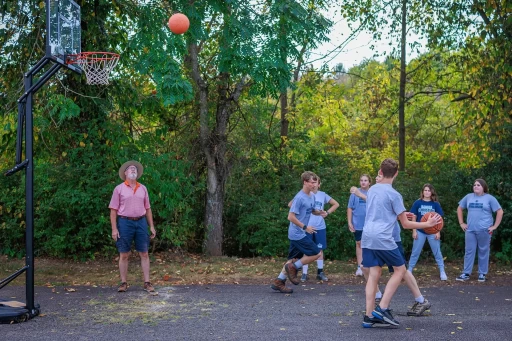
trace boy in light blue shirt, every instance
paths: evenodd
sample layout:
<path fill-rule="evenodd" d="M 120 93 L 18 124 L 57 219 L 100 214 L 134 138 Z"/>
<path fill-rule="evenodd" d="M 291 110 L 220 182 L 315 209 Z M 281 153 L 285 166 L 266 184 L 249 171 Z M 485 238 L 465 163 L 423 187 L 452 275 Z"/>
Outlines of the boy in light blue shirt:
<path fill-rule="evenodd" d="M 438 215 L 432 217 L 425 223 L 412 222 L 407 219 L 402 197 L 392 186 L 394 179 L 398 174 L 398 163 L 392 159 L 385 159 L 381 164 L 379 172 L 383 179 L 368 190 L 366 219 L 361 242 L 363 254 L 363 259 L 362 263 L 365 268 L 369 268 L 368 280 L 366 286 L 366 312 L 362 322 L 364 328 L 398 326 L 399 322 L 394 319 L 389 308 L 390 302 L 405 274 L 405 259 L 398 248 L 393 234 L 397 218 L 399 219 L 403 227 L 407 229 L 420 229 L 436 225 L 441 219 Z M 374 301 L 378 283 L 381 276 L 383 264 L 393 267 L 394 272 L 387 284 L 379 305 L 375 308 Z"/>
<path fill-rule="evenodd" d="M 311 238 L 306 237 L 306 233 L 310 234 L 315 233 L 316 229 L 309 223 L 310 217 L 314 210 L 315 200 L 313 192 L 318 183 L 318 176 L 312 172 L 306 171 L 301 176 L 303 188 L 294 198 L 287 218 L 290 222 L 288 230 L 288 236 L 290 243 L 288 259 L 277 278 L 271 283 L 271 288 L 282 293 L 292 293 L 293 289 L 287 288 L 285 282 L 288 277 L 293 284 L 297 285 L 301 282 L 297 277 L 297 272 L 304 265 L 315 261 L 322 256 L 322 252 Z M 315 211 L 315 214 L 319 214 L 324 217 L 328 216 L 325 211 Z"/>

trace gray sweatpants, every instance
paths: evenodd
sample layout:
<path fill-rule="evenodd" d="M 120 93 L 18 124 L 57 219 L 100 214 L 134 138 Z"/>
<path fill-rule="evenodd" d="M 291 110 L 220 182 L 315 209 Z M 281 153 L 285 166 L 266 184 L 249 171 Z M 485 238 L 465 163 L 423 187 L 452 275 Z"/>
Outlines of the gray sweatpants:
<path fill-rule="evenodd" d="M 472 273 L 474 263 L 475 255 L 478 249 L 478 274 L 482 274 L 486 275 L 488 272 L 489 260 L 490 246 L 491 234 L 489 234 L 487 230 L 483 230 L 479 231 L 465 231 L 465 248 L 464 265 L 464 269 L 463 273 L 470 274 Z"/>

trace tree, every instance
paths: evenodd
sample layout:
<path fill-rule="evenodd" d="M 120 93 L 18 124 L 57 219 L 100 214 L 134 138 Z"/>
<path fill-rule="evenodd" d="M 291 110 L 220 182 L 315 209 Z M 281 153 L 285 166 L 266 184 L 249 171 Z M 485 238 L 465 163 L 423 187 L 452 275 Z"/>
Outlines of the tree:
<path fill-rule="evenodd" d="M 203 252 L 217 256 L 222 254 L 224 197 L 226 181 L 229 175 L 229 133 L 233 115 L 237 113 L 240 99 L 244 94 L 256 94 L 260 96 L 274 95 L 289 86 L 292 68 L 288 60 L 296 60 L 300 52 L 295 49 L 295 42 L 305 39 L 312 42 L 322 38 L 330 23 L 319 14 L 322 7 L 310 1 L 268 1 L 264 3 L 249 4 L 244 1 L 227 2 L 218 0 L 205 2 L 193 1 L 182 1 L 168 2 L 152 1 L 140 6 L 141 10 L 148 11 L 163 20 L 169 9 L 180 10 L 190 18 L 191 27 L 184 40 L 175 36 L 170 38 L 172 46 L 176 46 L 174 57 L 183 58 L 187 79 L 181 78 L 175 79 L 176 87 L 183 89 L 189 81 L 193 86 L 188 93 L 193 94 L 193 104 L 199 118 L 199 143 L 206 167 L 206 191 L 204 221 L 205 235 Z M 152 58 L 157 63 L 163 62 L 169 59 L 169 51 L 159 49 L 153 51 Z M 174 59 L 170 62 L 172 70 L 180 70 L 180 61 Z M 286 33 L 279 29 L 280 22 L 290 28 Z M 298 20 L 308 15 L 308 9 L 311 16 L 311 21 Z M 146 42 L 140 40 L 139 49 L 143 49 Z M 148 23 L 139 23 L 142 31 Z M 163 80 L 158 82 L 157 87 L 164 87 Z M 185 42 L 186 50 L 181 46 L 179 42 Z M 155 43 L 152 48 L 157 48 Z"/>

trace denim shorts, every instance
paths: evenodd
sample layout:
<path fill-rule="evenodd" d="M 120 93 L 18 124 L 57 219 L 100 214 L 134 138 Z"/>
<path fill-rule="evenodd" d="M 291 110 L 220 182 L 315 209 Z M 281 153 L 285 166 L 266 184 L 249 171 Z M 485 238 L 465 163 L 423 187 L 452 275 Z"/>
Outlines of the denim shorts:
<path fill-rule="evenodd" d="M 397 241 L 396 243 L 398 247 L 398 249 L 404 259 L 405 260 L 405 254 L 404 249 L 402 243 Z M 393 267 L 388 265 L 388 269 L 390 273 L 393 273 L 394 271 Z M 407 268 L 407 261 L 404 262 Z"/>
<path fill-rule="evenodd" d="M 288 259 L 298 258 L 302 258 L 304 255 L 308 256 L 312 256 L 317 255 L 321 252 L 317 245 L 313 242 L 312 238 L 306 236 L 299 240 L 290 240 L 290 245 L 289 250 Z"/>
<path fill-rule="evenodd" d="M 131 246 L 133 241 L 135 241 L 135 248 L 137 252 L 147 252 L 149 248 L 150 238 L 148 230 L 148 226 L 146 218 L 144 217 L 136 221 L 124 218 L 118 217 L 117 224 L 118 231 L 120 236 L 116 243 L 117 248 L 120 253 L 126 253 L 131 251 Z"/>
<path fill-rule="evenodd" d="M 357 230 L 353 233 L 354 235 L 356 243 L 357 241 L 361 241 L 362 237 L 363 230 Z"/>
<path fill-rule="evenodd" d="M 306 234 L 306 237 L 311 238 L 314 243 L 316 244 L 319 249 L 323 250 L 327 249 L 326 229 L 321 229 L 316 231 L 316 233 L 310 234 Z"/>
<path fill-rule="evenodd" d="M 382 267 L 385 264 L 392 267 L 395 266 L 397 267 L 405 264 L 405 259 L 400 251 L 398 247 L 396 249 L 390 250 L 374 250 L 366 248 L 362 248 L 362 263 L 364 267 L 368 268 L 376 266 Z"/>

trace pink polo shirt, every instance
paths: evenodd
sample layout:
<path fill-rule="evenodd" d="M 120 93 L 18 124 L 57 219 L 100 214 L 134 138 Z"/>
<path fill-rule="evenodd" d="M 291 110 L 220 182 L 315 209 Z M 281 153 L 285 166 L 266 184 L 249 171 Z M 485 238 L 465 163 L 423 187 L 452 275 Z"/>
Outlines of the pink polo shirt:
<path fill-rule="evenodd" d="M 143 185 L 137 182 L 134 190 L 126 181 L 120 184 L 114 189 L 112 198 L 108 208 L 117 210 L 117 216 L 136 217 L 140 217 L 146 215 L 146 210 L 150 208 L 149 198 L 147 188 Z"/>

